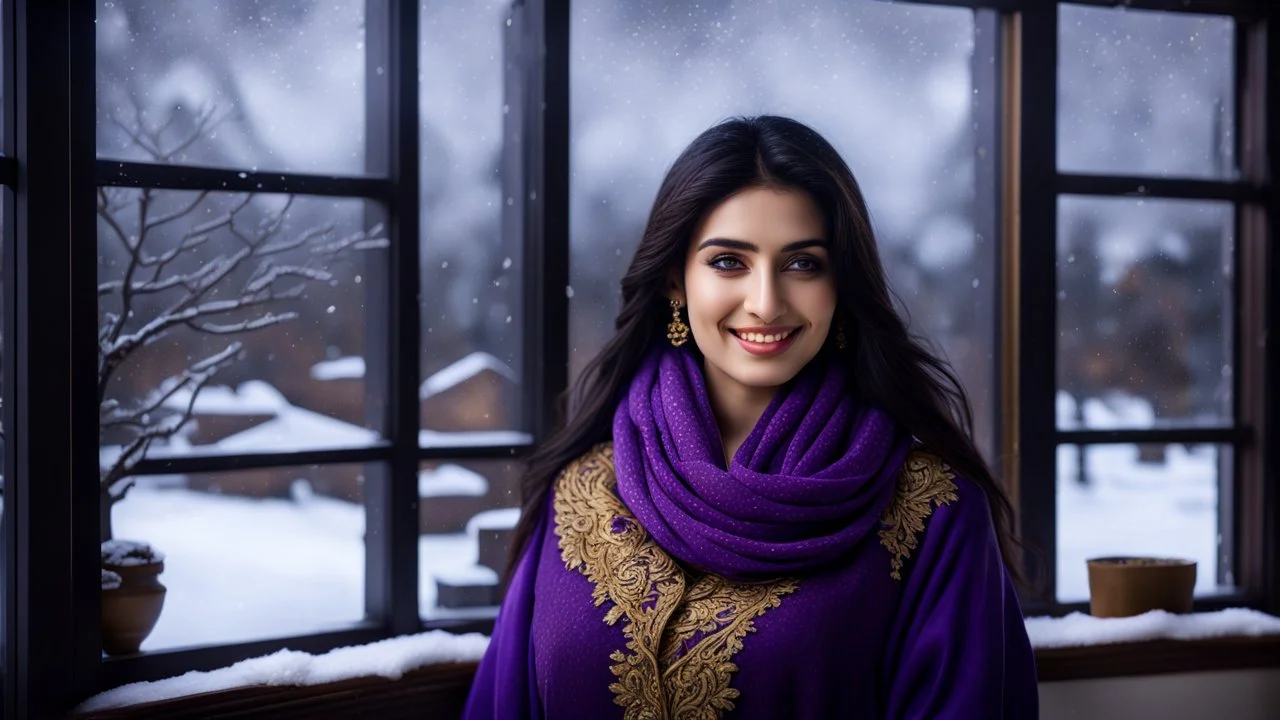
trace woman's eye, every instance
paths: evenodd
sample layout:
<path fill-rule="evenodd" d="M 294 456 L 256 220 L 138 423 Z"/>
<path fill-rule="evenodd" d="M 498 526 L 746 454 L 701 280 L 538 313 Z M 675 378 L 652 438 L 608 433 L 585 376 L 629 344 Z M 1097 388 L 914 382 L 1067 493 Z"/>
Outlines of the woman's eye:
<path fill-rule="evenodd" d="M 815 272 L 822 269 L 822 265 L 816 258 L 808 257 L 800 257 L 794 259 L 789 266 L 794 269 L 803 272 Z"/>
<path fill-rule="evenodd" d="M 728 255 L 723 255 L 712 259 L 708 265 L 718 270 L 727 271 L 738 270 L 743 268 L 742 264 L 736 257 Z"/>

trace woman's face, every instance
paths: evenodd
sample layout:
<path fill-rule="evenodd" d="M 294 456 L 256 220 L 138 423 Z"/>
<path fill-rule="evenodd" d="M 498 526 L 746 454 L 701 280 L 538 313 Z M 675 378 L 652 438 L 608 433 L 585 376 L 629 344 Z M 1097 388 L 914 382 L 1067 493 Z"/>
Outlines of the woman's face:
<path fill-rule="evenodd" d="M 712 211 L 695 232 L 685 264 L 683 296 L 677 291 L 676 298 L 686 304 L 692 336 L 704 357 L 708 383 L 712 390 L 734 386 L 751 391 L 775 389 L 791 380 L 820 351 L 829 334 L 836 302 L 836 284 L 830 268 L 829 244 L 820 210 L 807 194 L 799 191 L 753 188 L 731 196 Z"/>

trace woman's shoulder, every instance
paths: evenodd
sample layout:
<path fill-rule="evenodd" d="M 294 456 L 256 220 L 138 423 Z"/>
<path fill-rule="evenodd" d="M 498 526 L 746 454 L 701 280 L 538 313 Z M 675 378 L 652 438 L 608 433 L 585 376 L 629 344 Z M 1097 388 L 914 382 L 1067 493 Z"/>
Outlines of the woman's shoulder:
<path fill-rule="evenodd" d="M 557 492 L 567 483 L 581 484 L 585 480 L 594 485 L 601 484 L 612 485 L 614 478 L 613 441 L 604 441 L 596 444 L 566 464 L 559 473 L 554 486 Z"/>
<path fill-rule="evenodd" d="M 899 579 L 902 567 L 927 537 L 992 533 L 992 525 L 989 506 L 983 489 L 949 466 L 942 457 L 925 447 L 915 446 L 909 452 L 898 475 L 894 496 L 882 517 L 881 541 L 892 556 L 892 576 Z"/>

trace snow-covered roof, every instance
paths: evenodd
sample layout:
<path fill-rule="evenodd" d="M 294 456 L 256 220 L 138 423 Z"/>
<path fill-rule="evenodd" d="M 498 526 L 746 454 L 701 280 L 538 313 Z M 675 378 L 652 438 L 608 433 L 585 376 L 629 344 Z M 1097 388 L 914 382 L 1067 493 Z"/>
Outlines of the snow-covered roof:
<path fill-rule="evenodd" d="M 310 373 L 313 379 L 319 381 L 328 381 L 342 379 L 360 379 L 364 377 L 366 370 L 365 359 L 360 356 L 348 356 L 318 363 L 312 366 Z"/>
<path fill-rule="evenodd" d="M 376 432 L 302 408 L 288 405 L 278 412 L 275 417 L 251 428 L 228 436 L 216 443 L 217 449 L 223 451 L 248 452 L 266 452 L 338 447 L 361 446 L 375 442 L 380 438 Z"/>
<path fill-rule="evenodd" d="M 441 431 L 422 429 L 419 433 L 419 447 L 477 447 L 511 445 L 527 445 L 532 443 L 532 437 L 529 433 L 507 430 L 477 431 Z"/>
<path fill-rule="evenodd" d="M 196 398 L 193 408 L 193 415 L 270 415 L 289 405 L 288 400 L 275 388 L 267 382 L 259 380 L 252 380 L 241 384 L 236 391 L 226 386 L 209 386 L 202 389 Z M 191 390 L 183 389 L 173 394 L 164 404 L 166 408 L 182 411 L 191 402 Z"/>
<path fill-rule="evenodd" d="M 486 370 L 490 370 L 512 381 L 517 381 L 514 371 L 499 359 L 487 353 L 478 351 L 470 354 L 431 375 L 421 384 L 419 398 L 426 399 L 458 385 Z"/>
<path fill-rule="evenodd" d="M 470 518 L 466 525 L 466 533 L 470 536 L 476 536 L 482 530 L 488 530 L 511 529 L 515 527 L 519 520 L 521 509 L 516 507 L 514 508 L 504 508 L 485 511 L 478 513 Z"/>
<path fill-rule="evenodd" d="M 489 485 L 486 478 L 464 467 L 453 464 L 444 464 L 434 469 L 421 471 L 418 476 L 419 498 L 455 496 L 481 497 L 487 493 Z"/>

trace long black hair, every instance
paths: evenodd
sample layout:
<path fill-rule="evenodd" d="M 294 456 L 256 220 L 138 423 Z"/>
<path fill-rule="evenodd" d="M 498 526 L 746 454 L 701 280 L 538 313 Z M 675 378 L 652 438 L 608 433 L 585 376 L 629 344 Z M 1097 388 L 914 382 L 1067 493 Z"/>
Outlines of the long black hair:
<path fill-rule="evenodd" d="M 792 119 L 767 115 L 732 118 L 703 131 L 677 158 L 659 188 L 640 243 L 621 283 L 621 307 L 615 321 L 615 334 L 586 366 L 572 389 L 562 399 L 563 424 L 531 454 L 522 482 L 523 511 L 510 548 L 512 564 L 520 556 L 536 527 L 552 483 L 564 467 L 599 442 L 610 439 L 614 412 L 642 358 L 655 343 L 667 342 L 665 326 L 671 315 L 666 293 L 674 270 L 683 267 L 690 242 L 700 222 L 726 198 L 754 187 L 801 191 L 813 199 L 824 217 L 837 289 L 837 307 L 833 327 L 843 327 L 847 346 L 835 354 L 844 365 L 859 398 L 883 410 L 960 474 L 979 486 L 986 495 L 1005 562 L 1013 576 L 1021 579 L 1011 503 L 972 441 L 972 411 L 968 398 L 952 368 L 911 335 L 894 306 L 863 197 L 853 174 L 838 152 L 819 133 Z"/>

